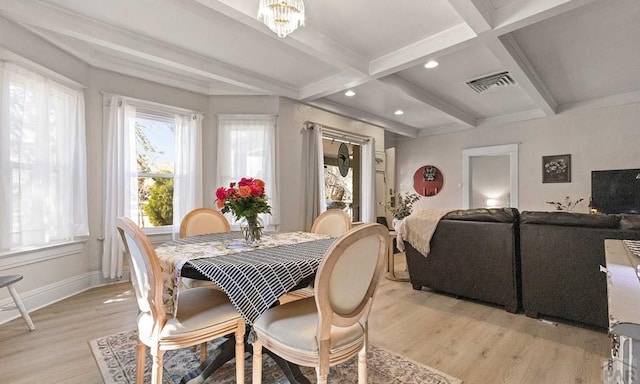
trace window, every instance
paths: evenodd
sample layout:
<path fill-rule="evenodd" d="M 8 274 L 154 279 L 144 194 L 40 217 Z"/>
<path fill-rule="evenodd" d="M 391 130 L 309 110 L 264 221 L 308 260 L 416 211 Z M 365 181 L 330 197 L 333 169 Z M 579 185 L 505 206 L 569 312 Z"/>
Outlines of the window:
<path fill-rule="evenodd" d="M 71 240 L 76 237 L 88 235 L 86 184 L 86 154 L 84 108 L 84 97 L 82 91 L 70 88 L 51 79 L 11 63 L 5 63 L 3 67 L 0 137 L 0 250 L 4 251 L 30 246 L 40 246 Z"/>
<path fill-rule="evenodd" d="M 265 191 L 272 209 L 272 215 L 260 215 L 264 223 L 272 228 L 279 224 L 279 204 L 277 190 L 277 181 L 275 177 L 275 117 L 268 115 L 218 115 L 218 129 L 217 186 L 227 186 L 232 182 L 237 182 L 243 177 L 259 178 L 266 182 Z M 236 225 L 232 215 L 228 213 L 228 218 L 232 225 Z"/>
<path fill-rule="evenodd" d="M 108 134 L 105 183 L 106 191 L 104 214 L 105 237 L 103 247 L 103 277 L 108 278 L 118 278 L 122 276 L 122 245 L 116 229 L 116 217 L 127 216 L 148 232 L 172 233 L 177 235 L 182 217 L 191 210 L 202 205 L 201 156 L 201 137 L 202 115 L 178 108 L 119 96 L 111 96 L 108 104 L 106 128 Z"/>
<path fill-rule="evenodd" d="M 173 225 L 174 176 L 175 158 L 175 116 L 161 113 L 154 111 L 137 108 L 135 118 L 135 140 L 137 173 L 132 173 L 131 176 L 137 186 L 137 198 L 138 204 L 137 209 L 132 212 L 128 212 L 128 216 L 141 227 L 146 228 Z"/>

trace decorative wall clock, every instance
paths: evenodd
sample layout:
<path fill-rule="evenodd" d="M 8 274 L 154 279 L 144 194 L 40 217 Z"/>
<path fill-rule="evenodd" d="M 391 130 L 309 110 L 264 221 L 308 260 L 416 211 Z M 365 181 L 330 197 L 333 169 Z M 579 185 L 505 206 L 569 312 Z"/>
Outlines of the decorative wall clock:
<path fill-rule="evenodd" d="M 425 166 L 418 168 L 415 173 L 413 178 L 415 191 L 422 196 L 433 196 L 441 191 L 443 184 L 443 176 L 441 172 L 437 167 L 430 165 L 425 165 Z"/>

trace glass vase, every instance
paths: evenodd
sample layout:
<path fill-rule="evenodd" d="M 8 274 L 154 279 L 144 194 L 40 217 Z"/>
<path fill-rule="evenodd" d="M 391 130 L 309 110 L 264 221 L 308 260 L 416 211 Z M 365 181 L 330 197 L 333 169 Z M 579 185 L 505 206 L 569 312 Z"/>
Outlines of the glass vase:
<path fill-rule="evenodd" d="M 254 217 L 243 217 L 240 223 L 240 229 L 246 243 L 251 246 L 257 246 L 260 242 L 264 227 L 262 220 L 258 216 Z"/>

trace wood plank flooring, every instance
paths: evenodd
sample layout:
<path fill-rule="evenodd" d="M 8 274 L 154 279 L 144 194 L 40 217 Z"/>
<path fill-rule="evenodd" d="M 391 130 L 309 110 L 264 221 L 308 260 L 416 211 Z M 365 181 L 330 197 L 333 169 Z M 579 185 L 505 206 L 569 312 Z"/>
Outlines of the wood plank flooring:
<path fill-rule="evenodd" d="M 414 291 L 409 283 L 395 282 L 383 279 L 376 298 L 370 321 L 370 340 L 372 344 L 383 347 L 461 379 L 467 384 L 593 384 L 602 382 L 600 368 L 608 353 L 609 343 L 606 332 L 562 323 L 553 325 L 518 314 L 511 314 L 500 308 L 426 291 Z M 0 382 L 8 384 L 37 383 L 103 383 L 87 341 L 106 335 L 135 328 L 137 308 L 129 282 L 103 287 L 95 288 L 40 310 L 30 313 L 37 329 L 30 333 L 21 318 L 0 326 Z M 403 267 L 402 257 L 396 257 L 398 270 Z"/>

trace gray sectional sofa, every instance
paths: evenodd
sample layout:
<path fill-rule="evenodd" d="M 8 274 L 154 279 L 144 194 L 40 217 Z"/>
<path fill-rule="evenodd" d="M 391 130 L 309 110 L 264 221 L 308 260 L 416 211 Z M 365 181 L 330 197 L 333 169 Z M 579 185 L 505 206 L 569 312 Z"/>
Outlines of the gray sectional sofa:
<path fill-rule="evenodd" d="M 414 289 L 425 287 L 441 292 L 503 306 L 508 312 L 516 312 L 522 308 L 529 317 L 549 316 L 603 328 L 608 327 L 606 277 L 599 267 L 605 264 L 604 239 L 640 239 L 640 215 L 596 215 L 561 212 L 520 212 L 512 208 L 500 209 L 474 209 L 453 211 L 443 217 L 438 224 L 431 240 L 430 253 L 426 257 L 405 241 L 405 246 L 410 280 Z"/>

